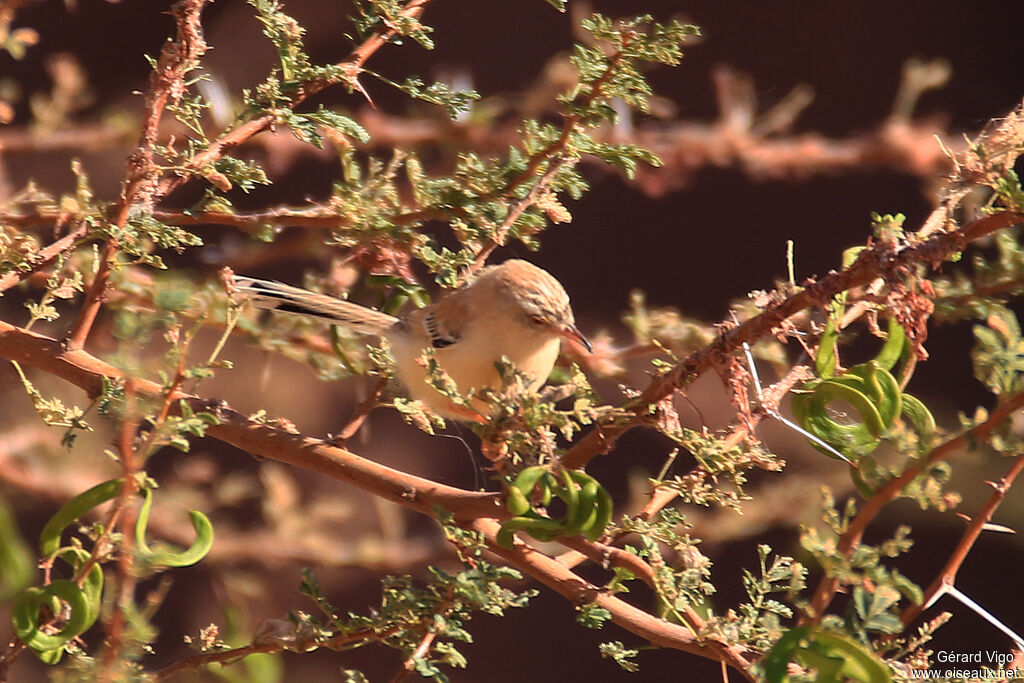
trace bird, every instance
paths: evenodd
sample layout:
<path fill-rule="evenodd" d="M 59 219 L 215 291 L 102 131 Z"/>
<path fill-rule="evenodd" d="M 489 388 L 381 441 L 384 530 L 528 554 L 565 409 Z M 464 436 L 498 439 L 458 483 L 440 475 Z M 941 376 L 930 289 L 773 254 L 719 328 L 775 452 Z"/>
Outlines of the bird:
<path fill-rule="evenodd" d="M 553 370 L 563 340 L 571 340 L 592 353 L 592 345 L 577 327 L 567 292 L 558 279 L 537 266 L 519 258 L 484 268 L 463 286 L 448 293 L 439 300 L 400 318 L 342 299 L 277 282 L 235 275 L 235 287 L 249 298 L 255 307 L 320 319 L 361 334 L 385 338 L 389 344 L 398 375 L 412 399 L 418 400 L 440 416 L 461 421 L 485 422 L 490 408 L 475 394 L 471 401 L 472 409 L 454 403 L 431 384 L 422 357 L 429 348 L 441 369 L 454 381 L 461 395 L 486 389 L 501 389 L 501 378 L 496 364 L 505 356 L 526 377 L 528 391 L 537 391 Z"/>

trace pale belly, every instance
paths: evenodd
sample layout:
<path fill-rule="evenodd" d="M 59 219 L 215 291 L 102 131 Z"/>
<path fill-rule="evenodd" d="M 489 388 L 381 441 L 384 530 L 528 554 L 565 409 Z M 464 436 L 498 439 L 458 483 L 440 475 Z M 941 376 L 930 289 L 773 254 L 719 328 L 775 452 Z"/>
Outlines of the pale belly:
<path fill-rule="evenodd" d="M 501 379 L 495 364 L 503 353 L 514 365 L 529 378 L 528 390 L 535 391 L 546 381 L 558 356 L 560 340 L 555 337 L 543 340 L 514 340 L 496 353 L 492 345 L 475 343 L 465 339 L 453 345 L 435 350 L 434 357 L 438 363 L 457 385 L 459 392 L 465 396 L 484 388 L 500 389 Z M 427 369 L 419 361 L 425 348 L 407 338 L 389 338 L 400 376 L 411 398 L 421 401 L 437 413 L 448 418 L 460 420 L 472 419 L 472 415 L 452 404 L 427 381 Z M 472 399 L 473 409 L 485 418 L 491 410 L 485 401 Z"/>

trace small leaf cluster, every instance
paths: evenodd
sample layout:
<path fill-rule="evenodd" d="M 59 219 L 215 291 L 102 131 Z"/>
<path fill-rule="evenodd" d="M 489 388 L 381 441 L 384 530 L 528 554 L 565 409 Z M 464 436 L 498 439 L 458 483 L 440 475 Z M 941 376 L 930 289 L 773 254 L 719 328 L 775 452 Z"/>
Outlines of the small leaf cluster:
<path fill-rule="evenodd" d="M 734 610 L 730 609 L 723 616 L 710 620 L 709 629 L 720 634 L 730 642 L 743 642 L 746 646 L 761 652 L 766 651 L 781 636 L 783 629 L 782 620 L 792 619 L 794 612 L 790 606 L 769 596 L 783 592 L 791 603 L 796 602 L 799 595 L 806 587 L 807 567 L 791 558 L 783 556 L 775 556 L 768 562 L 772 550 L 769 546 L 762 544 L 757 547 L 760 572 L 756 575 L 748 570 L 743 571 L 743 585 L 749 601 L 742 603 Z"/>
<path fill-rule="evenodd" d="M 507 609 L 524 607 L 536 591 L 515 592 L 501 586 L 500 582 L 522 578 L 518 572 L 509 568 L 492 565 L 479 557 L 479 547 L 462 546 L 470 562 L 464 570 L 454 574 L 435 567 L 430 568 L 430 580 L 421 588 L 408 576 L 389 576 L 382 580 L 381 606 L 368 616 L 350 613 L 342 617 L 324 596 L 312 572 L 304 570 L 301 592 L 311 598 L 328 618 L 324 627 L 308 617 L 316 644 L 332 647 L 332 639 L 343 643 L 347 650 L 377 641 L 400 652 L 405 659 L 411 657 L 416 671 L 422 676 L 444 682 L 449 679 L 441 667 L 465 668 L 467 661 L 454 644 L 458 642 L 472 643 L 472 637 L 465 627 L 475 611 L 502 617 Z M 421 654 L 414 655 L 428 636 L 432 636 L 429 648 Z M 354 641 L 344 636 L 366 634 Z"/>
<path fill-rule="evenodd" d="M 991 257 L 983 250 L 974 251 L 971 257 L 972 272 L 969 276 L 961 268 L 947 275 L 938 275 L 930 279 L 936 292 L 935 319 L 942 321 L 956 321 L 966 319 L 985 320 L 1006 304 L 1009 298 L 1024 292 L 1024 247 L 1020 244 L 1019 230 L 1005 230 L 994 235 L 991 242 L 995 252 Z"/>
<path fill-rule="evenodd" d="M 654 588 L 663 611 L 668 617 L 681 623 L 688 623 L 683 613 L 689 608 L 704 607 L 716 590 L 711 580 L 712 561 L 699 550 L 700 540 L 692 538 L 682 530 L 688 526 L 681 512 L 673 508 L 664 508 L 653 520 L 647 521 L 638 518 L 624 517 L 621 523 L 621 530 L 637 534 L 639 543 L 625 546 L 626 550 L 646 560 L 654 570 Z"/>
<path fill-rule="evenodd" d="M 1024 338 L 1022 338 L 1020 325 L 1015 314 L 1005 306 L 993 307 L 986 321 L 986 326 L 976 325 L 972 328 L 976 343 L 971 352 L 975 377 L 997 396 L 1008 395 L 1020 392 L 1024 386 L 1022 375 L 1024 371 Z"/>
<path fill-rule="evenodd" d="M 747 471 L 756 468 L 775 472 L 785 465 L 777 456 L 767 451 L 759 441 L 743 440 L 735 444 L 727 443 L 727 436 L 679 427 L 675 420 L 672 425 L 659 424 L 659 430 L 692 455 L 697 465 L 684 474 L 651 481 L 655 487 L 675 490 L 682 502 L 703 506 L 715 505 L 739 510 L 743 501 L 749 499 L 744 488 L 747 482 Z M 679 452 L 674 450 L 669 459 L 674 460 Z"/>
<path fill-rule="evenodd" d="M 581 21 L 581 27 L 592 34 L 593 38 L 608 47 L 575 45 L 571 59 L 579 74 L 579 82 L 574 90 L 561 98 L 568 111 L 590 126 L 599 121 L 615 121 L 616 115 L 610 103 L 612 99 L 619 99 L 642 112 L 648 110 L 648 98 L 653 91 L 637 65 L 644 62 L 671 65 L 677 65 L 682 57 L 682 44 L 688 37 L 699 35 L 699 28 L 673 20 L 666 24 L 656 22 L 648 15 L 617 21 L 596 13 Z"/>
<path fill-rule="evenodd" d="M 885 559 L 893 559 L 907 552 L 912 545 L 909 527 L 900 525 L 891 538 L 877 545 L 858 544 L 848 556 L 837 551 L 836 537 L 845 530 L 847 522 L 857 512 L 853 500 L 848 500 L 844 514 L 838 514 L 830 495 L 826 495 L 825 519 L 835 535 L 823 535 L 817 528 L 805 527 L 801 533 L 801 544 L 824 570 L 827 576 L 837 578 L 842 585 L 852 586 L 854 599 L 844 618 L 829 616 L 822 623 L 846 630 L 866 642 L 870 633 L 895 633 L 902 630 L 898 614 L 898 603 L 903 599 L 919 605 L 922 598 L 922 589 L 898 571 L 883 564 Z"/>

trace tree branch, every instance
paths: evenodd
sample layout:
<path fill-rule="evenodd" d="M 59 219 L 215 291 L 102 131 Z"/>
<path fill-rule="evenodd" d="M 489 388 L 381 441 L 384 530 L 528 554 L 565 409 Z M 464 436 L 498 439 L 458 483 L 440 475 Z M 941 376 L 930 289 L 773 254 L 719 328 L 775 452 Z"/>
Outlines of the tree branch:
<path fill-rule="evenodd" d="M 484 534 L 491 552 L 510 565 L 518 568 L 577 605 L 594 603 L 610 612 L 614 623 L 658 646 L 684 651 L 717 661 L 724 661 L 749 680 L 754 680 L 747 668 L 750 664 L 741 648 L 710 640 L 701 641 L 686 627 L 662 620 L 603 591 L 581 578 L 557 561 L 517 540 L 512 551 L 501 547 L 495 539 L 500 525 L 492 519 L 478 519 L 471 524 L 472 528 Z"/>
<path fill-rule="evenodd" d="M 165 45 L 150 80 L 137 148 L 128 158 L 127 173 L 120 197 L 113 212 L 113 224 L 122 229 L 127 223 L 130 214 L 139 204 L 150 209 L 161 196 L 155 193 L 158 170 L 153 161 L 160 120 L 167 105 L 178 102 L 186 90 L 185 79 L 207 48 L 202 32 L 200 15 L 207 0 L 179 0 L 170 11 L 177 21 L 177 39 Z M 102 252 L 95 277 L 79 313 L 68 334 L 67 343 L 70 348 L 79 349 L 83 347 L 101 306 L 110 272 L 118 247 L 117 241 L 109 237 Z"/>
<path fill-rule="evenodd" d="M 312 470 L 354 485 L 384 499 L 426 514 L 432 514 L 434 506 L 439 506 L 453 513 L 457 519 L 472 519 L 485 516 L 502 519 L 509 516 L 498 494 L 477 493 L 443 485 L 387 467 L 361 457 L 346 449 L 329 445 L 320 440 L 296 435 L 250 419 L 232 410 L 226 404 L 208 401 L 177 391 L 172 398 L 187 402 L 194 411 L 212 412 L 220 422 L 207 430 L 209 436 L 256 455 Z M 82 350 L 67 350 L 57 340 L 23 330 L 0 320 L 0 356 L 63 378 L 95 397 L 101 392 L 104 378 L 120 380 L 124 377 L 120 371 Z M 155 383 L 141 379 L 134 379 L 139 395 L 163 398 L 163 389 Z"/>
<path fill-rule="evenodd" d="M 840 272 L 832 272 L 818 280 L 807 280 L 800 291 L 779 302 L 771 304 L 761 313 L 721 333 L 715 341 L 693 353 L 666 373 L 653 379 L 643 393 L 629 404 L 638 416 L 626 425 L 598 425 L 572 447 L 562 458 L 563 465 L 572 469 L 581 468 L 597 455 L 610 449 L 620 435 L 640 422 L 650 406 L 669 396 L 688 384 L 703 372 L 722 363 L 724 358 L 740 349 L 745 341 L 749 343 L 769 334 L 786 320 L 807 308 L 825 306 L 839 293 L 867 284 L 878 277 L 897 272 L 918 263 L 938 264 L 963 250 L 968 243 L 1008 227 L 1024 222 L 1024 214 L 1005 211 L 981 218 L 953 231 L 940 233 L 920 242 L 911 238 L 904 244 L 896 245 L 880 242 L 863 251 L 854 263 Z"/>
<path fill-rule="evenodd" d="M 946 459 L 959 450 L 984 440 L 1011 414 L 1024 406 L 1024 393 L 1020 393 L 1000 404 L 985 422 L 947 441 L 934 449 L 924 458 L 908 468 L 898 477 L 890 481 L 875 492 L 851 522 L 837 544 L 837 553 L 847 558 L 860 541 L 867 527 L 876 517 L 884 505 L 898 497 L 904 488 L 932 464 Z M 813 616 L 802 621 L 817 623 L 824 614 L 838 586 L 836 577 L 824 576 L 819 584 L 811 602 Z"/>
<path fill-rule="evenodd" d="M 1024 469 L 1024 453 L 1017 456 L 1012 466 L 998 483 L 989 482 L 995 490 L 985 505 L 970 522 L 960 541 L 942 569 L 924 593 L 921 605 L 909 605 L 901 614 L 901 621 L 906 627 L 913 621 L 943 588 L 954 585 L 957 573 L 985 526 L 989 522 L 1016 478 Z"/>

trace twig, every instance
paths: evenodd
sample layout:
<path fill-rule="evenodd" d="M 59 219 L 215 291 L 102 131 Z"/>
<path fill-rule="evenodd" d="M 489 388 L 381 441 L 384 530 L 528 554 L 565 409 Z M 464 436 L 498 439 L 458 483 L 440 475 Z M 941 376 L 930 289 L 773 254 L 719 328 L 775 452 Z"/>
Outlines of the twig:
<path fill-rule="evenodd" d="M 594 603 L 610 612 L 614 623 L 658 646 L 679 650 L 718 661 L 725 661 L 749 680 L 754 680 L 747 668 L 750 664 L 741 648 L 709 639 L 699 641 L 688 628 L 658 618 L 611 595 L 590 584 L 555 560 L 518 541 L 511 550 L 498 545 L 495 538 L 500 525 L 492 519 L 477 519 L 470 526 L 484 535 L 490 551 L 507 563 L 526 573 L 577 605 Z"/>
<path fill-rule="evenodd" d="M 901 621 L 905 626 L 910 624 L 934 599 L 943 590 L 954 585 L 958 571 L 978 538 L 1018 476 L 1024 468 L 1024 452 L 1016 457 L 1013 464 L 1004 476 L 996 483 L 991 483 L 994 491 L 984 506 L 971 520 L 956 547 L 943 568 L 925 591 L 921 605 L 909 605 L 901 614 Z"/>
<path fill-rule="evenodd" d="M 999 405 L 985 422 L 950 440 L 933 449 L 926 457 L 910 466 L 898 477 L 890 481 L 875 492 L 851 522 L 839 540 L 836 552 L 846 558 L 859 543 L 867 527 L 884 505 L 899 496 L 903 489 L 931 464 L 944 460 L 960 449 L 983 441 L 1006 419 L 1014 412 L 1024 406 L 1024 393 L 1012 397 Z M 838 578 L 826 576 L 821 580 L 811 601 L 812 616 L 801 621 L 815 624 L 822 618 L 838 586 Z"/>
<path fill-rule="evenodd" d="M 807 281 L 801 291 L 771 305 L 761 313 L 722 333 L 710 344 L 693 353 L 666 373 L 654 378 L 643 393 L 629 404 L 639 416 L 625 425 L 600 425 L 575 444 L 562 458 L 563 465 L 571 469 L 581 468 L 597 455 L 610 449 L 620 435 L 640 422 L 640 417 L 648 408 L 686 385 L 702 373 L 718 364 L 722 358 L 739 350 L 744 342 L 750 342 L 769 334 L 783 322 L 807 308 L 824 305 L 839 293 L 868 283 L 881 274 L 896 272 L 915 263 L 938 263 L 963 250 L 967 243 L 1024 221 L 1024 215 L 1012 212 L 999 212 L 974 221 L 958 230 L 937 234 L 924 241 L 912 241 L 896 248 L 882 242 L 863 251 L 854 263 L 842 271 L 829 274 L 816 281 Z"/>
<path fill-rule="evenodd" d="M 87 233 L 87 227 L 85 221 L 80 221 L 73 230 L 63 237 L 58 239 L 31 256 L 31 266 L 29 270 L 15 270 L 0 276 L 0 292 L 3 292 L 17 285 L 39 270 L 51 263 L 64 252 L 77 246 L 80 239 Z M 55 214 L 54 219 L 58 219 Z"/>
<path fill-rule="evenodd" d="M 491 253 L 499 246 L 503 245 L 508 232 L 516 221 L 537 199 L 546 189 L 554 175 L 566 165 L 568 161 L 552 159 L 549 167 L 541 176 L 530 190 L 526 197 L 515 201 L 510 205 L 508 213 L 496 231 L 494 237 L 480 249 L 469 272 L 474 272 L 483 267 Z"/>
<path fill-rule="evenodd" d="M 7 682 L 9 671 L 18 657 L 27 647 L 23 642 L 15 637 L 9 642 L 7 650 L 0 658 L 0 682 Z"/>
<path fill-rule="evenodd" d="M 323 643 L 317 643 L 313 638 L 288 644 L 280 640 L 273 640 L 266 642 L 256 642 L 242 647 L 214 652 L 202 653 L 191 656 L 164 667 L 150 674 L 150 679 L 154 681 L 162 681 L 184 671 L 194 670 L 207 665 L 217 663 L 229 665 L 238 661 L 251 654 L 264 653 L 277 653 L 287 649 L 302 652 L 312 647 L 323 646 L 336 649 L 361 640 L 374 639 L 387 637 L 390 633 L 368 629 L 334 637 Z"/>
<path fill-rule="evenodd" d="M 205 149 L 194 156 L 177 175 L 164 178 L 157 187 L 155 195 L 161 199 L 191 178 L 193 173 L 212 164 L 229 152 L 258 134 L 271 128 L 277 118 L 272 114 L 265 114 L 235 127 L 214 141 Z M 348 81 L 357 88 L 357 78 L 367 60 L 398 33 L 394 28 L 388 27 L 378 31 L 368 38 L 350 54 L 349 58 L 337 65 L 348 73 Z M 293 108 L 334 83 L 324 80 L 319 80 L 305 84 L 289 95 L 288 106 Z M 400 16 L 414 18 L 420 16 L 430 0 L 411 0 L 402 9 Z"/>
<path fill-rule="evenodd" d="M 123 673 L 116 669 L 124 646 L 123 635 L 126 619 L 126 606 L 132 604 L 137 581 L 133 569 L 134 565 L 133 532 L 135 518 L 127 512 L 138 491 L 136 475 L 139 465 L 137 461 L 138 452 L 134 444 L 139 425 L 136 386 L 135 379 L 128 378 L 125 385 L 125 410 L 118 436 L 118 446 L 121 461 L 123 482 L 115 506 L 120 513 L 120 526 L 121 538 L 118 549 L 118 559 L 116 572 L 118 588 L 111 615 L 104 623 L 107 635 L 98 681 L 103 682 L 115 680 Z"/>
<path fill-rule="evenodd" d="M 437 634 L 435 630 L 429 630 L 423 637 L 417 647 L 408 657 L 403 663 L 399 670 L 391 680 L 394 683 L 399 683 L 407 677 L 416 667 L 416 659 L 424 656 L 429 650 L 436 638 Z"/>
<path fill-rule="evenodd" d="M 441 484 L 387 467 L 361 457 L 346 449 L 332 446 L 320 440 L 293 434 L 241 415 L 223 403 L 210 402 L 182 392 L 169 395 L 173 401 L 185 400 L 195 412 L 212 412 L 220 422 L 208 428 L 207 435 L 253 454 L 312 470 L 352 484 L 377 496 L 430 515 L 435 505 L 453 512 L 458 520 L 488 516 L 501 519 L 509 516 L 498 494 L 473 492 Z M 101 394 L 104 379 L 122 379 L 123 373 L 82 350 L 66 350 L 59 341 L 21 329 L 0 320 L 0 356 L 63 378 L 94 396 Z M 137 378 L 136 387 L 140 395 L 165 398 L 163 386 Z"/>
<path fill-rule="evenodd" d="M 165 45 L 150 80 L 137 149 L 128 157 L 127 173 L 120 197 L 113 212 L 113 222 L 119 228 L 124 228 L 132 211 L 139 205 L 151 208 L 160 195 L 155 192 L 158 170 L 154 162 L 154 147 L 158 138 L 159 122 L 167 105 L 176 103 L 186 90 L 185 79 L 207 47 L 202 34 L 200 15 L 207 0 L 181 0 L 170 10 L 177 21 L 177 39 Z M 113 261 L 118 249 L 117 241 L 109 237 L 102 251 L 93 283 L 87 292 L 81 309 L 68 334 L 67 343 L 70 349 L 79 349 L 83 347 L 101 306 Z"/>
<path fill-rule="evenodd" d="M 372 410 L 379 404 L 380 398 L 388 384 L 388 380 L 385 376 L 378 380 L 370 393 L 355 409 L 340 433 L 329 440 L 338 445 L 344 445 L 362 426 Z"/>

